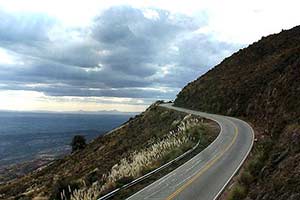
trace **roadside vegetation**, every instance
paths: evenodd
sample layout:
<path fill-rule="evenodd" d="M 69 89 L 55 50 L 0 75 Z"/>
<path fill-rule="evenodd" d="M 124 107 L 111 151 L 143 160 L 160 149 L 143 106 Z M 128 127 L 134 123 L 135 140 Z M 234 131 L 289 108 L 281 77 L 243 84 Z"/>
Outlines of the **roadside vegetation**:
<path fill-rule="evenodd" d="M 0 184 L 0 199 L 32 199 L 36 198 L 43 199 L 67 199 L 74 198 L 79 195 L 95 196 L 91 199 L 101 194 L 105 194 L 115 188 L 125 184 L 137 177 L 161 165 L 171 159 L 180 155 L 199 141 L 199 131 L 203 133 L 200 139 L 203 145 L 213 140 L 209 136 L 204 133 L 211 133 L 203 128 L 211 129 L 205 126 L 197 128 L 190 127 L 189 123 L 193 123 L 186 114 L 160 107 L 156 103 L 151 106 L 144 112 L 132 118 L 120 128 L 108 134 L 100 136 L 84 147 L 63 158 L 50 163 L 46 166 L 8 183 Z M 186 132 L 183 126 L 187 126 L 190 131 Z M 183 125 L 183 122 L 186 120 L 190 121 Z"/>
<path fill-rule="evenodd" d="M 162 138 L 157 141 L 154 138 L 150 140 L 145 148 L 132 152 L 126 157 L 122 159 L 118 163 L 113 166 L 108 174 L 103 175 L 102 180 L 94 182 L 92 186 L 81 189 L 75 189 L 70 198 L 71 200 L 90 200 L 95 199 L 106 192 L 119 187 L 137 178 L 158 167 L 175 158 L 194 146 L 200 138 L 200 134 L 198 130 L 202 130 L 199 119 L 191 115 L 187 115 L 180 121 L 176 121 L 172 124 L 174 128 Z M 64 191 L 61 193 L 62 199 L 67 199 L 66 192 Z"/>
<path fill-rule="evenodd" d="M 190 83 L 178 94 L 174 104 L 182 107 L 214 113 L 240 117 L 252 123 L 257 128 L 255 145 L 250 157 L 236 181 L 227 198 L 232 199 L 241 199 L 296 200 L 300 199 L 300 132 L 300 67 L 300 36 L 300 25 L 290 30 L 284 30 L 280 33 L 264 37 L 246 48 L 240 50 L 224 60 L 218 65 L 196 80 Z"/>
<path fill-rule="evenodd" d="M 196 110 L 206 111 L 212 113 L 241 117 L 247 121 L 252 123 L 257 130 L 255 146 L 249 161 L 249 165 L 239 181 L 236 188 L 232 192 L 230 199 L 241 199 L 296 200 L 300 199 L 300 153 L 299 149 L 300 143 L 300 59 L 300 25 L 288 30 L 283 30 L 279 33 L 264 37 L 261 40 L 250 45 L 246 48 L 240 50 L 224 60 L 218 65 L 201 77 L 185 86 L 174 101 L 175 105 Z"/>
<path fill-rule="evenodd" d="M 252 155 L 249 160 L 245 163 L 245 165 L 233 186 L 230 190 L 228 196 L 227 200 L 238 200 L 243 199 L 248 196 L 249 189 L 251 185 L 253 182 L 258 180 L 262 175 L 261 171 L 266 164 L 267 161 L 270 155 L 269 155 L 273 145 L 272 140 L 265 138 L 264 140 L 255 145 L 253 150 L 252 151 Z"/>

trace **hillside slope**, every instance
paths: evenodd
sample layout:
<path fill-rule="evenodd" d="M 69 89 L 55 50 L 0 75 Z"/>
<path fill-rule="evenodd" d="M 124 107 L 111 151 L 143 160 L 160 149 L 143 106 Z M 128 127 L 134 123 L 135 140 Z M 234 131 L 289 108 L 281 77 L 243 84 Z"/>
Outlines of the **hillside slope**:
<path fill-rule="evenodd" d="M 0 199 L 20 199 L 24 200 L 33 199 L 37 200 L 58 199 L 70 199 L 70 193 L 72 193 L 74 199 L 96 199 L 100 196 L 156 168 L 180 155 L 192 147 L 199 141 L 200 141 L 197 151 L 203 149 L 213 141 L 219 131 L 218 125 L 210 120 L 203 120 L 202 118 L 190 115 L 158 106 L 159 101 L 149 107 L 147 110 L 131 119 L 122 126 L 112 131 L 108 134 L 100 136 L 87 145 L 84 149 L 76 151 L 70 155 L 68 155 L 24 176 L 0 185 Z M 121 195 L 129 195 L 131 191 L 124 191 Z M 143 184 L 147 184 L 146 180 Z"/>
<path fill-rule="evenodd" d="M 97 138 L 87 146 L 84 150 L 74 153 L 54 162 L 50 165 L 9 183 L 0 185 L 0 199 L 32 199 L 35 197 L 46 197 L 53 196 L 49 199 L 56 199 L 55 195 L 60 195 L 60 190 L 68 185 L 76 187 L 81 187 L 83 179 L 86 184 L 91 184 L 96 180 L 100 180 L 103 174 L 107 172 L 120 160 L 125 157 L 131 152 L 140 149 L 148 144 L 151 139 L 156 138 L 161 138 L 170 131 L 174 121 L 183 119 L 185 114 L 164 109 L 153 105 L 144 112 L 132 119 L 119 129 L 115 130 L 110 134 Z"/>
<path fill-rule="evenodd" d="M 227 58 L 207 73 L 196 80 L 188 84 L 178 95 L 174 105 L 209 112 L 242 117 L 254 123 L 260 131 L 257 136 L 258 140 L 256 144 L 252 164 L 256 167 L 250 166 L 251 177 L 251 181 L 244 184 L 247 188 L 242 197 L 255 200 L 264 199 L 275 199 L 279 200 L 284 199 L 300 199 L 300 81 L 300 25 L 290 30 L 284 31 L 280 33 L 268 36 Z"/>

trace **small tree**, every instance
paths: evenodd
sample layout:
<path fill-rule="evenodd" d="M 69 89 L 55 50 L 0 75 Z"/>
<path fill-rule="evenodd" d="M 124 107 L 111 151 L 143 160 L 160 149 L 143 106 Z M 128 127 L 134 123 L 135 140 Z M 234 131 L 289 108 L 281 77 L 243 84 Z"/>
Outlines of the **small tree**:
<path fill-rule="evenodd" d="M 84 136 L 80 135 L 75 135 L 72 140 L 71 144 L 72 150 L 72 152 L 83 149 L 86 147 L 86 138 L 85 140 Z"/>

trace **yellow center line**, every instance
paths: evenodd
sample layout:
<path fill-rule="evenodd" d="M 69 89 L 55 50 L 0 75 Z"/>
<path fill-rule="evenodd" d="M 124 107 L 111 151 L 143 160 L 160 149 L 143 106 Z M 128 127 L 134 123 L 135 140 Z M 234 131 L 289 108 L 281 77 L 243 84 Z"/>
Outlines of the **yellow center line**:
<path fill-rule="evenodd" d="M 179 188 L 173 193 L 164 200 L 171 200 L 175 197 L 190 185 L 205 172 L 219 160 L 232 146 L 235 142 L 237 138 L 238 134 L 238 129 L 236 125 L 231 121 L 227 119 L 225 120 L 227 120 L 234 126 L 235 130 L 234 137 L 230 144 L 221 152 L 220 152 L 218 156 L 208 162 L 196 175 L 183 185 Z"/>

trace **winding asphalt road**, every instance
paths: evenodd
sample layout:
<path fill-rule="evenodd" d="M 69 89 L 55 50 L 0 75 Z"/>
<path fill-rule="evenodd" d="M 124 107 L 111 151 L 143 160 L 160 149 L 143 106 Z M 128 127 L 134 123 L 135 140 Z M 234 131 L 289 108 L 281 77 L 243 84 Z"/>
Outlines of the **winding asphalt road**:
<path fill-rule="evenodd" d="M 241 166 L 248 155 L 253 145 L 254 137 L 254 132 L 250 125 L 243 121 L 235 118 L 224 116 L 205 113 L 187 109 L 175 107 L 170 104 L 163 104 L 162 106 L 171 109 L 197 115 L 216 121 L 221 128 L 220 134 L 213 143 L 200 153 L 184 164 L 170 173 L 128 198 L 130 200 L 169 200 L 173 199 L 184 200 L 216 200 L 228 183 Z"/>

